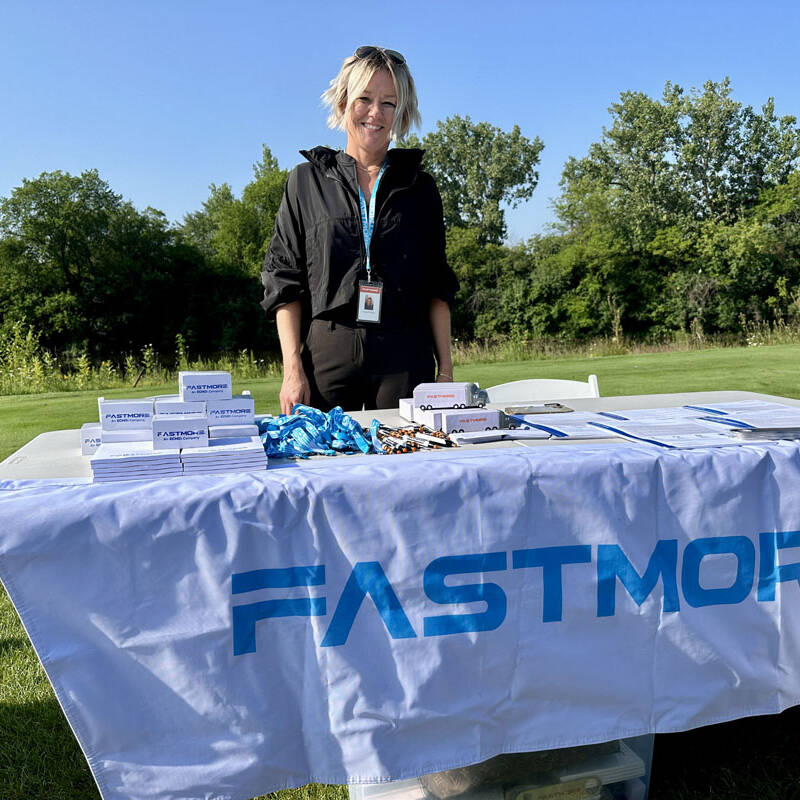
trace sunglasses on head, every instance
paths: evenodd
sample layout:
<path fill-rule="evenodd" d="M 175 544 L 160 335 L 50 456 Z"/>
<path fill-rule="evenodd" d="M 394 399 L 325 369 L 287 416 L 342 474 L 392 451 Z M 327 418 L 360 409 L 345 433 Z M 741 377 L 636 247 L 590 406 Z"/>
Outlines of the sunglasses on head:
<path fill-rule="evenodd" d="M 379 53 L 396 65 L 402 65 L 406 63 L 403 55 L 397 51 L 374 46 L 361 46 L 355 51 L 354 56 L 359 59 L 368 58 L 374 54 Z"/>

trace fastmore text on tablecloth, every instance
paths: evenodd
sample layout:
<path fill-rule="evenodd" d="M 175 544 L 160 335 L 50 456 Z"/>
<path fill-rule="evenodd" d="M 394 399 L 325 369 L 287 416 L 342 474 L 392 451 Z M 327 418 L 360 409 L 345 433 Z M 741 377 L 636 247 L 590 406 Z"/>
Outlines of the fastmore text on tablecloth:
<path fill-rule="evenodd" d="M 618 544 L 552 546 L 511 550 L 510 560 L 506 551 L 441 556 L 430 561 L 421 577 L 421 590 L 433 606 L 483 602 L 486 609 L 473 613 L 431 614 L 423 617 L 421 632 L 415 629 L 380 561 L 359 561 L 352 566 L 320 646 L 329 647 L 344 645 L 367 595 L 393 639 L 400 639 L 493 631 L 506 621 L 508 606 L 507 592 L 497 583 L 489 581 L 448 586 L 447 578 L 462 575 L 496 573 L 512 570 L 541 569 L 542 617 L 544 623 L 563 621 L 564 594 L 574 580 L 595 579 L 598 619 L 615 615 L 618 582 L 640 607 L 661 582 L 663 612 L 681 612 L 681 599 L 692 608 L 743 603 L 751 594 L 755 584 L 757 602 L 775 601 L 777 583 L 800 581 L 800 562 L 779 564 L 778 551 L 800 546 L 800 531 L 759 532 L 756 541 L 745 535 L 697 538 L 686 544 L 679 560 L 678 539 L 658 540 L 642 573 L 634 566 Z M 232 606 L 234 656 L 256 652 L 256 630 L 258 621 L 277 618 L 323 616 L 327 615 L 327 597 L 273 598 Z M 232 574 L 232 595 L 263 590 L 326 586 L 326 568 L 323 564 L 254 570 Z M 735 577 L 728 586 L 706 587 L 701 582 L 701 566 L 707 557 L 727 557 L 735 561 Z M 565 582 L 565 567 L 569 567 L 569 580 Z"/>

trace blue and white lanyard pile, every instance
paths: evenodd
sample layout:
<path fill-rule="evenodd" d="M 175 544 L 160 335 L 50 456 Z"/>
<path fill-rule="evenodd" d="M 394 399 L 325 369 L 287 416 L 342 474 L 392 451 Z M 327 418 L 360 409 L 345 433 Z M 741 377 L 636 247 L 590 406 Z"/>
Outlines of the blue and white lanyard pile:
<path fill-rule="evenodd" d="M 356 453 L 385 452 L 376 435 L 379 423 L 375 419 L 370 427 L 369 439 L 358 422 L 343 412 L 342 408 L 337 406 L 327 413 L 305 405 L 297 404 L 292 410 L 292 414 L 261 418 L 259 422 L 259 434 L 269 458 L 295 457 L 306 458 L 312 455 L 335 455 L 339 453 Z"/>

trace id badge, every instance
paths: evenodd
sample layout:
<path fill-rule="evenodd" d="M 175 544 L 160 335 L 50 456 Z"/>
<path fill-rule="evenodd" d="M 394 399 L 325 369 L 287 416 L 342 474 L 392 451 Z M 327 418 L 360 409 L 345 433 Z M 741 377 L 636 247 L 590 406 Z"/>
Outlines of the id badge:
<path fill-rule="evenodd" d="M 369 322 L 376 323 L 380 323 L 383 285 L 381 281 L 359 281 L 358 288 L 358 307 L 357 322 Z"/>

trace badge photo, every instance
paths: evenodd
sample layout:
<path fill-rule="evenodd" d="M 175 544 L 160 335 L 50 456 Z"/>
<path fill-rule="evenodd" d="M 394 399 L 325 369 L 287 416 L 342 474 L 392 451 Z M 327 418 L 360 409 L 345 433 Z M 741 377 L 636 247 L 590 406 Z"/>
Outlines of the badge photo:
<path fill-rule="evenodd" d="M 359 281 L 358 304 L 358 310 L 357 321 L 362 322 L 372 322 L 376 323 L 380 321 L 382 297 L 382 282 Z"/>

